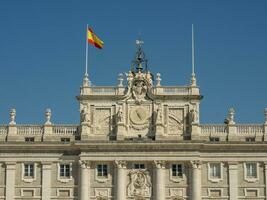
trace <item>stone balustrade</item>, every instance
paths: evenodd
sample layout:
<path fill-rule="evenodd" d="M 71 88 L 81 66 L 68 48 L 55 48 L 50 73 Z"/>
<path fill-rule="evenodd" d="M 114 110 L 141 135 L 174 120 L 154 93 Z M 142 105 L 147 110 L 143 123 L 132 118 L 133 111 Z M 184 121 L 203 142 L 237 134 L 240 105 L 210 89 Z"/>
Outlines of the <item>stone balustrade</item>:
<path fill-rule="evenodd" d="M 0 141 L 6 140 L 9 141 L 15 140 L 16 141 L 24 141 L 25 136 L 26 137 L 33 137 L 40 138 L 35 141 L 42 141 L 42 138 L 47 136 L 51 136 L 58 139 L 58 138 L 65 137 L 75 138 L 75 136 L 79 136 L 79 125 L 0 125 Z"/>
<path fill-rule="evenodd" d="M 123 95 L 127 92 L 127 88 L 125 87 L 114 87 L 98 86 L 94 86 L 90 87 L 89 86 L 85 87 L 81 87 L 80 95 L 91 95 L 102 96 L 100 95 L 106 96 L 106 95 L 110 96 L 119 95 Z M 152 88 L 152 93 L 155 95 L 199 95 L 199 91 L 198 88 L 194 88 L 187 86 L 181 87 L 175 86 L 171 87 L 163 86 L 156 86 Z"/>

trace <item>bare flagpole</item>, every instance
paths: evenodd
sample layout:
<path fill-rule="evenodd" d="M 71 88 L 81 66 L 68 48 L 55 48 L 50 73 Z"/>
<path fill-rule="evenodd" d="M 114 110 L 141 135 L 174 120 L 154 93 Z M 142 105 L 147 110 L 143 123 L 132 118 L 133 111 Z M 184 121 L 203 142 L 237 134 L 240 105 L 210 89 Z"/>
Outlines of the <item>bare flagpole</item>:
<path fill-rule="evenodd" d="M 191 82 L 191 86 L 196 86 L 196 82 L 195 69 L 195 54 L 194 39 L 194 26 L 192 23 L 192 69 Z"/>
<path fill-rule="evenodd" d="M 87 23 L 86 36 L 86 62 L 85 75 L 88 75 L 88 25 Z"/>

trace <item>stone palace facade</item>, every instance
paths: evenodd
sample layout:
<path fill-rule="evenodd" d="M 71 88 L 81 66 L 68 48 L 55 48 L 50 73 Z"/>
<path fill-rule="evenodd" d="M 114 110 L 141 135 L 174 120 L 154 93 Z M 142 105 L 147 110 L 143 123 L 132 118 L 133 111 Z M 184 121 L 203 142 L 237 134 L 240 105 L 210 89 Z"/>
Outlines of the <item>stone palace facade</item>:
<path fill-rule="evenodd" d="M 199 124 L 199 106 L 202 98 L 193 72 L 190 85 L 186 86 L 161 86 L 161 77 L 159 73 L 154 76 L 147 70 L 145 57 L 140 45 L 138 46 L 136 56 L 131 69 L 125 76 L 120 74 L 118 78 L 118 86 L 100 87 L 91 85 L 86 73 L 77 99 L 80 105 L 80 124 L 75 125 L 53 124 L 51 117 L 51 110 L 47 109 L 45 113 L 46 122 L 41 125 L 26 125 L 16 124 L 16 109 L 10 109 L 10 124 L 0 126 L 0 200 L 140 200 L 267 200 L 267 109 L 265 109 L 262 124 L 238 124 L 234 122 L 235 109 L 230 109 L 224 124 Z"/>

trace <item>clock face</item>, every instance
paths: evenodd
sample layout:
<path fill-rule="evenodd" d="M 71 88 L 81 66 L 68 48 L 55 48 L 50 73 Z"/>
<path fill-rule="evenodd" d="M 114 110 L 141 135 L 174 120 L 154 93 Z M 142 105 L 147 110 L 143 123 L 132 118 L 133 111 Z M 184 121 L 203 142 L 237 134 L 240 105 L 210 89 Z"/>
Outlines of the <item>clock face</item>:
<path fill-rule="evenodd" d="M 147 110 L 142 107 L 135 107 L 137 108 L 133 108 L 130 112 L 130 120 L 135 124 L 142 124 L 146 123 L 148 118 L 148 114 Z"/>

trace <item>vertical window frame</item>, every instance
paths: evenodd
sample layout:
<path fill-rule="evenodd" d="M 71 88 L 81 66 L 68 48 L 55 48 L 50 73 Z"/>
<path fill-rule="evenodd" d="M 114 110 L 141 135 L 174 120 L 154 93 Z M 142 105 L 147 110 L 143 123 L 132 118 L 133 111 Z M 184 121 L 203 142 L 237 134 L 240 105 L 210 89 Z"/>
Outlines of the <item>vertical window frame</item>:
<path fill-rule="evenodd" d="M 248 182 L 255 182 L 259 181 L 259 163 L 257 162 L 246 162 L 243 164 L 244 176 L 244 180 Z M 255 168 L 256 175 L 255 177 L 251 176 L 248 176 L 247 171 L 248 173 L 247 165 L 248 165 L 251 164 L 255 165 L 256 169 Z"/>
<path fill-rule="evenodd" d="M 21 177 L 22 181 L 23 181 L 27 183 L 28 183 L 32 182 L 36 180 L 36 173 L 37 167 L 37 163 L 33 162 L 24 162 L 22 163 L 21 164 Z M 28 175 L 24 173 L 26 172 L 27 173 L 30 173 L 31 174 L 30 169 L 27 170 L 27 172 L 24 170 L 26 170 L 25 167 L 27 165 L 32 165 L 32 170 L 32 176 L 26 176 Z"/>
<path fill-rule="evenodd" d="M 72 180 L 73 179 L 72 174 L 72 162 L 61 162 L 57 164 L 57 169 L 58 167 L 57 173 L 57 177 L 58 181 L 63 182 L 61 183 L 66 183 Z M 66 172 L 66 168 L 65 166 L 62 172 L 61 167 L 62 165 L 67 166 L 65 165 L 69 165 L 69 176 L 61 176 L 66 174 L 64 173 L 68 173 Z"/>
<path fill-rule="evenodd" d="M 214 183 L 217 183 L 223 180 L 223 163 L 221 162 L 209 162 L 208 165 L 208 180 Z M 215 174 L 214 175 L 211 173 L 215 173 L 211 170 L 216 169 L 211 165 L 218 165 L 219 167 L 219 175 L 221 176 L 214 176 Z"/>
<path fill-rule="evenodd" d="M 180 182 L 185 180 L 185 164 L 180 162 L 172 162 L 174 163 L 170 163 L 169 168 L 169 173 L 170 179 L 171 181 L 179 183 Z M 181 170 L 182 176 L 173 176 L 173 166 L 179 167 L 177 166 L 179 165 L 181 166 Z M 178 167 L 177 170 L 178 172 Z"/>

